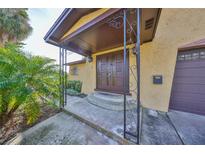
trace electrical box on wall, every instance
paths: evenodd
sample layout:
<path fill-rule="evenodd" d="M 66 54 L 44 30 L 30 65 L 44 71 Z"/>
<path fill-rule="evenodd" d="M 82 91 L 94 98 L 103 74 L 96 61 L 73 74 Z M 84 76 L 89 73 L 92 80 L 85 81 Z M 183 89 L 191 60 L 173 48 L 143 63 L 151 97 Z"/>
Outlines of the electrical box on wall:
<path fill-rule="evenodd" d="M 163 83 L 163 79 L 162 75 L 153 75 L 153 84 L 162 84 Z"/>

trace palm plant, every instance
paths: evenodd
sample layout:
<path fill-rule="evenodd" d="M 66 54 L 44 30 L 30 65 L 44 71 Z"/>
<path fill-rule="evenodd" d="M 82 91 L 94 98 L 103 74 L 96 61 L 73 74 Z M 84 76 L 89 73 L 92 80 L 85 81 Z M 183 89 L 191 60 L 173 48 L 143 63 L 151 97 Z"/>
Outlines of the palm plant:
<path fill-rule="evenodd" d="M 32 32 L 32 28 L 29 23 L 29 18 L 27 13 L 27 9 L 17 9 L 11 8 L 13 9 L 5 8 L 1 8 L 0 11 L 0 46 L 5 45 L 6 42 L 15 42 L 13 43 L 19 42 L 23 40 L 28 37 L 31 33 Z"/>
<path fill-rule="evenodd" d="M 4 125 L 11 117 L 12 119 L 13 114 L 17 109 L 21 108 L 27 116 L 27 123 L 33 123 L 38 118 L 40 111 L 40 106 L 39 108 L 40 103 L 51 103 L 58 98 L 58 73 L 57 66 L 52 59 L 47 58 L 38 56 L 34 56 L 27 54 L 22 51 L 20 46 L 10 44 L 5 46 L 5 48 L 0 48 L 0 127 Z"/>

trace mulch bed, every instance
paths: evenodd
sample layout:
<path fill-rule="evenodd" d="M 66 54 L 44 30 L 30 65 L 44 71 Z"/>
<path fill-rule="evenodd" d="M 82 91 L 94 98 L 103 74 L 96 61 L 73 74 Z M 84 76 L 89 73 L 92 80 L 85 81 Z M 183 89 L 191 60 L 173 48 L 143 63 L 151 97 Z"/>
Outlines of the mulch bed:
<path fill-rule="evenodd" d="M 16 136 L 16 134 L 24 131 L 40 122 L 45 120 L 54 115 L 60 112 L 61 111 L 57 108 L 44 104 L 44 106 L 42 103 L 41 108 L 41 114 L 39 118 L 36 122 L 31 125 L 27 125 L 25 115 L 23 113 L 19 112 L 15 113 L 14 118 L 7 123 L 2 129 L 1 127 L 0 134 L 0 144 L 3 144 L 9 140 Z"/>

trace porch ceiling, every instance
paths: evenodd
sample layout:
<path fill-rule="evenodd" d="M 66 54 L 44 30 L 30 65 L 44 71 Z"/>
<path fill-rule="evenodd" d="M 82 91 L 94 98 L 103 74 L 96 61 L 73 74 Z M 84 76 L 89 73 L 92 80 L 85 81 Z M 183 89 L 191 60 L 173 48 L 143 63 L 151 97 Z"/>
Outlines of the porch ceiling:
<path fill-rule="evenodd" d="M 56 40 L 52 39 L 50 34 L 50 40 L 54 41 L 56 46 L 62 46 L 67 49 L 79 54 L 86 56 L 94 53 L 113 48 L 123 46 L 123 9 L 118 9 L 109 9 L 103 13 L 66 36 L 64 36 L 69 29 L 68 27 L 66 31 L 60 31 L 64 28 L 56 28 L 55 32 Z M 158 22 L 160 14 L 161 9 L 150 8 L 148 9 L 142 9 L 141 16 L 141 44 L 151 41 L 154 37 Z M 135 9 L 127 9 L 127 44 L 135 43 L 136 39 L 136 14 Z M 73 21 L 70 15 L 70 21 L 74 25 L 77 20 Z M 84 10 L 85 12 L 88 11 L 89 13 L 97 10 Z M 46 42 L 50 43 L 49 41 Z"/>

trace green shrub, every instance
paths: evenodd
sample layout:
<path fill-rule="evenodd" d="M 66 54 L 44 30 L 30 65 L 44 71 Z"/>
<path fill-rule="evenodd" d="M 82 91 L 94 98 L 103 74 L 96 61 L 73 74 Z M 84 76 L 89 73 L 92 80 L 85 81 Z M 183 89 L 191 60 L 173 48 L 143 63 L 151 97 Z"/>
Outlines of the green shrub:
<path fill-rule="evenodd" d="M 82 82 L 78 80 L 69 80 L 67 84 L 67 89 L 71 89 L 79 93 L 81 93 L 82 86 Z"/>
<path fill-rule="evenodd" d="M 81 98 L 88 96 L 86 94 L 82 93 L 80 93 L 72 89 L 67 89 L 66 91 L 68 95 L 73 96 L 74 96 L 83 97 Z"/>
<path fill-rule="evenodd" d="M 72 96 L 76 96 L 80 93 L 72 89 L 67 89 L 67 93 Z"/>
<path fill-rule="evenodd" d="M 82 84 L 82 82 L 78 81 L 77 81 L 75 85 L 75 89 L 77 92 L 81 92 Z"/>
<path fill-rule="evenodd" d="M 27 119 L 27 123 L 30 124 L 34 123 L 40 116 L 40 103 L 51 103 L 55 100 L 59 99 L 59 76 L 58 65 L 55 64 L 55 60 L 50 59 L 45 57 L 37 56 L 33 56 L 24 52 L 21 46 L 19 46 L 12 44 L 8 44 L 4 47 L 0 47 L 0 128 L 7 123 L 17 110 L 21 108 L 25 114 Z"/>

